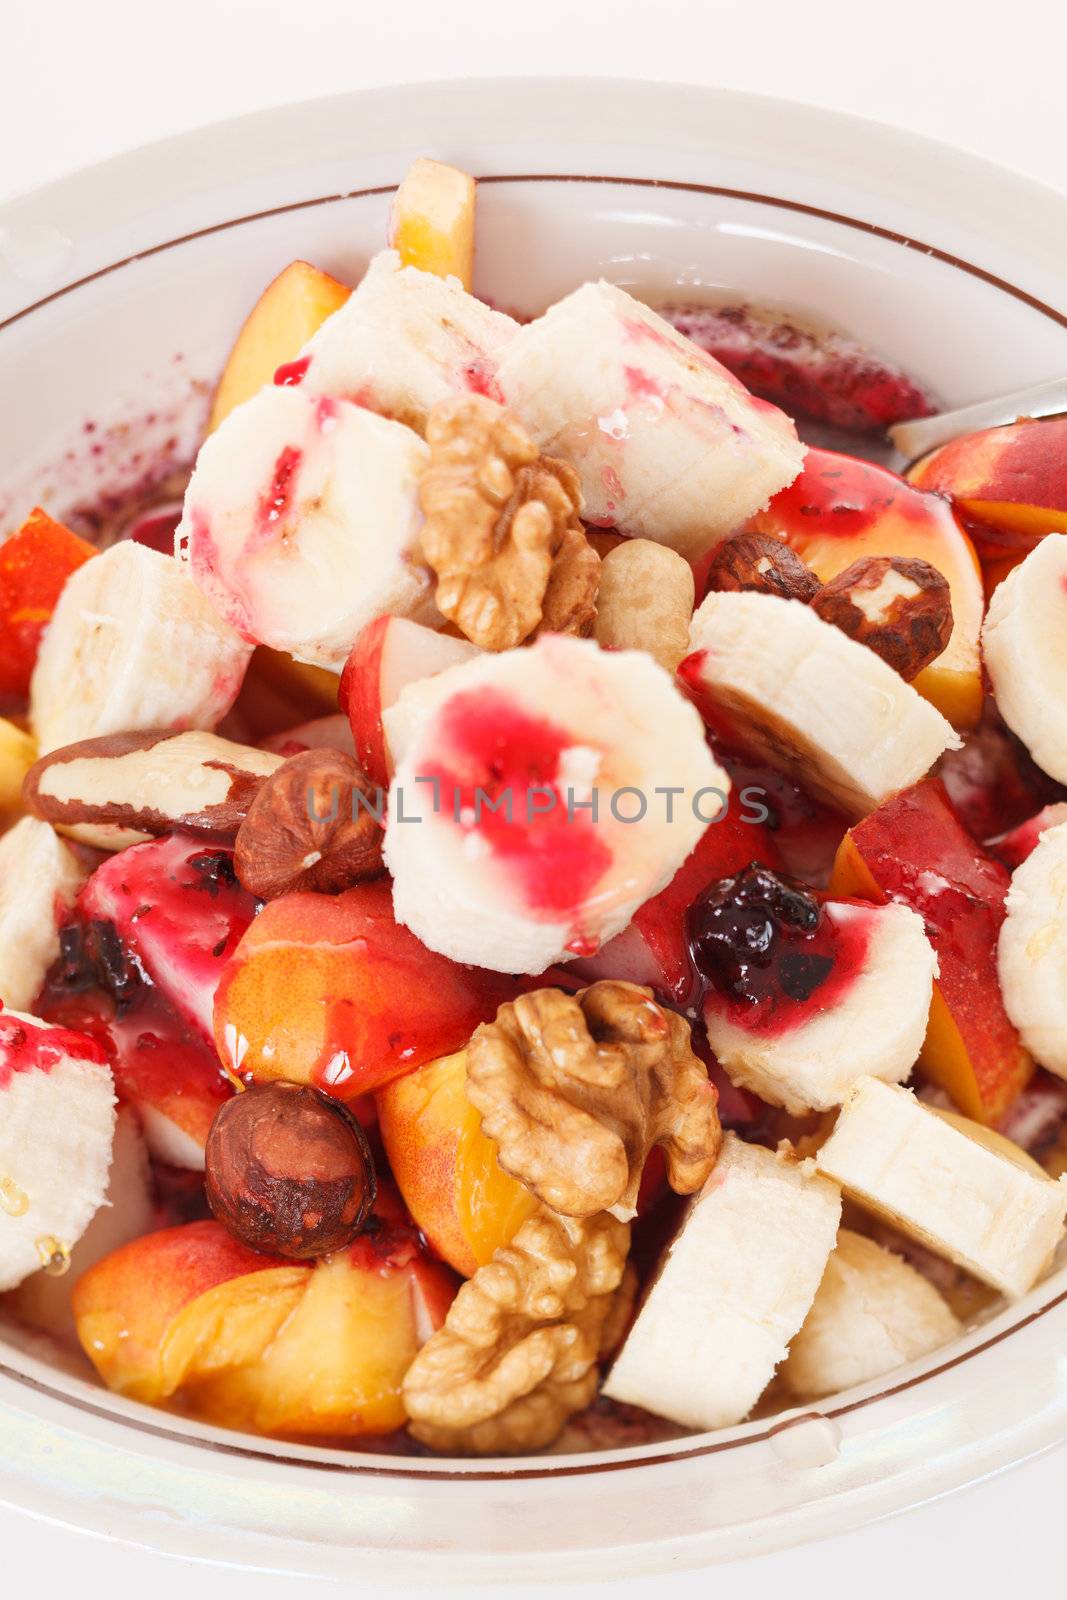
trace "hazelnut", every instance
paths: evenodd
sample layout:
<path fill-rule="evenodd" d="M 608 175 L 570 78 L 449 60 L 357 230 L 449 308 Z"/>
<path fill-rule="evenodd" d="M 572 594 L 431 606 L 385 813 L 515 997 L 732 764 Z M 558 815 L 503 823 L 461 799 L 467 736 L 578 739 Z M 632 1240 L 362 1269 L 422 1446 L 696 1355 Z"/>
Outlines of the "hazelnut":
<path fill-rule="evenodd" d="M 353 757 L 334 749 L 316 748 L 289 758 L 261 787 L 237 833 L 234 858 L 235 873 L 243 886 L 260 899 L 268 900 L 297 889 L 334 894 L 382 872 L 382 797 Z"/>
<path fill-rule="evenodd" d="M 707 586 L 709 591 L 755 591 L 810 603 L 820 588 L 819 579 L 786 543 L 768 535 L 753 533 L 740 533 L 726 540 L 717 547 L 709 569 Z"/>
<path fill-rule="evenodd" d="M 207 1199 L 216 1218 L 240 1241 L 257 1251 L 298 1259 L 314 1258 L 346 1247 L 360 1232 L 376 1197 L 376 1180 L 369 1147 L 359 1122 L 344 1105 L 312 1087 L 277 1081 L 248 1088 L 222 1104 L 214 1117 L 205 1148 Z"/>
<path fill-rule="evenodd" d="M 944 651 L 952 634 L 953 618 L 950 587 L 944 576 L 925 560 L 895 556 L 875 556 L 859 559 L 822 587 L 811 603 L 818 615 L 872 650 L 909 682 Z"/>

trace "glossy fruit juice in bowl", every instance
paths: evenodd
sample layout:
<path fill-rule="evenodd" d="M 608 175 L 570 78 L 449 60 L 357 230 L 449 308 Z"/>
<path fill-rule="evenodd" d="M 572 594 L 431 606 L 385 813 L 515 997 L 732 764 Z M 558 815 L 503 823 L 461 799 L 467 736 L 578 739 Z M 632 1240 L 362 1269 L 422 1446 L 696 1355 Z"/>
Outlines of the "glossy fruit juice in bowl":
<path fill-rule="evenodd" d="M 599 272 L 657 303 L 704 297 L 716 305 L 779 306 L 792 326 L 833 325 L 884 355 L 925 393 L 950 403 L 1047 374 L 1064 339 L 1062 324 L 1036 306 L 1033 287 L 1016 292 L 988 281 L 1005 275 L 1005 263 L 981 257 L 982 277 L 945 258 L 964 255 L 966 222 L 945 223 L 940 256 L 910 252 L 894 234 L 924 237 L 889 184 L 883 231 L 871 230 L 862 203 L 849 210 L 846 182 L 790 172 L 791 184 L 751 183 L 761 153 L 739 141 L 710 186 L 699 134 L 686 131 L 666 173 L 644 145 L 630 147 L 624 171 L 618 159 L 627 141 L 619 123 L 612 158 L 594 164 L 610 178 L 574 179 L 593 165 L 590 158 L 547 166 L 559 179 L 528 177 L 545 171 L 543 143 L 523 166 L 446 149 L 490 181 L 481 186 L 478 246 L 479 291 L 491 302 L 530 315 Z M 194 453 L 211 389 L 242 316 L 263 286 L 263 263 L 308 258 L 341 284 L 354 283 L 383 238 L 390 190 L 408 163 L 370 156 L 357 163 L 368 193 L 308 205 L 316 194 L 354 188 L 351 162 L 326 157 L 326 135 L 314 184 L 310 167 L 250 181 L 244 203 L 228 211 L 221 193 L 200 207 L 190 198 L 176 224 L 149 241 L 117 218 L 95 258 L 87 241 L 77 238 L 78 276 L 87 277 L 147 245 L 227 224 L 102 275 L 22 316 L 2 332 L 14 355 L 70 395 L 70 426 L 57 436 L 54 407 L 17 418 L 3 480 L 13 508 L 42 499 L 59 515 L 99 502 L 104 490 L 125 499 L 147 469 L 152 477 Z M 830 1502 L 836 1519 L 848 1491 L 848 1468 L 872 1448 L 878 1414 L 901 1431 L 891 1494 L 916 1498 L 917 1395 L 907 1387 L 881 1400 L 875 1383 L 867 1411 L 835 1400 L 815 1408 L 840 1417 L 779 1433 L 780 1421 L 755 1420 L 714 1434 L 627 1448 L 624 1434 L 563 1441 L 563 1450 L 609 1444 L 595 1459 L 612 1468 L 620 1488 L 616 1505 L 630 1508 L 697 1481 L 701 1526 L 736 1527 L 739 1517 L 719 1466 L 735 1478 L 742 1458 L 754 1463 L 743 1470 L 766 1538 L 793 1537 L 794 1506 L 807 1505 L 805 1528 L 813 1532 Z M 258 1461 L 280 1503 L 289 1471 L 303 1479 L 331 1466 L 402 1473 L 401 1483 L 425 1482 L 417 1513 L 422 1531 L 447 1514 L 431 1473 L 509 1474 L 487 1490 L 490 1522 L 506 1545 L 507 1497 L 521 1486 L 534 1521 L 549 1510 L 540 1486 L 581 1458 L 561 1454 L 525 1465 L 418 1458 L 384 1468 L 382 1457 L 321 1447 L 268 1445 L 246 1437 L 226 1463 L 236 1487 L 244 1460 Z M 55 1356 L 27 1353 L 26 1335 L 12 1330 L 15 1365 L 69 1398 L 109 1407 L 111 1416 L 133 1418 L 137 1407 L 89 1388 L 82 1376 L 63 1377 Z M 235 1450 L 234 1435 L 157 1413 L 160 1452 L 197 1452 L 196 1438 Z M 978 310 L 1001 319 L 1013 358 L 1000 372 L 985 350 L 980 362 L 970 332 Z M 652 1510 L 635 1524 L 636 1561 L 658 1560 L 664 1543 L 684 1534 L 676 1515 L 662 1514 L 653 1530 Z M 112 341 L 106 384 L 88 353 L 103 317 Z M 178 1469 L 177 1461 L 156 1459 L 155 1435 L 137 1435 L 129 1449 L 150 1451 L 157 1485 Z M 941 1376 L 945 1403 L 973 1404 L 972 1385 Z M 263 1518 L 246 1500 L 239 1511 L 231 1500 L 226 1531 Z M 835 875 L 834 894 L 873 902 L 872 890 Z M 469 1220 L 446 1251 L 479 1249 Z M 997 1323 L 968 1336 L 961 1351 L 995 1338 Z M 300 203 L 298 208 L 232 225 L 236 216 Z M 1006 1422 L 989 1415 L 981 1426 L 991 1442 Z M 300 1524 L 302 1539 L 315 1516 L 331 1517 L 325 1501 Z M 769 1488 L 783 1461 L 788 1461 L 786 1487 Z M 577 1551 L 578 1524 L 569 1522 L 563 1541 Z M 206 314 L 190 319 L 186 306 L 198 297 Z M 516 242 L 537 238 L 536 260 Z M 171 1477 L 162 1498 L 182 1502 Z M 582 1486 L 572 1500 L 586 1512 L 590 1504 Z M 228 1397 L 247 1416 L 248 1394 Z M 358 1543 L 373 1545 L 369 1524 L 362 1525 Z M 394 1494 L 388 1475 L 372 1493 Z M 422 147 L 441 151 L 440 140 L 426 136 Z M 634 981 L 647 981 L 648 967 L 633 969 Z M 1045 1332 L 1038 1321 L 1028 1330 L 1035 1341 Z M 650 187 L 647 180 L 666 178 L 674 185 Z M 214 298 L 195 293 L 214 282 Z M 16 311 L 31 297 L 18 289 Z M 822 580 L 835 576 L 811 561 Z M 395 1083 L 415 1086 L 416 1073 Z M 812 810 L 810 832 L 822 825 Z"/>

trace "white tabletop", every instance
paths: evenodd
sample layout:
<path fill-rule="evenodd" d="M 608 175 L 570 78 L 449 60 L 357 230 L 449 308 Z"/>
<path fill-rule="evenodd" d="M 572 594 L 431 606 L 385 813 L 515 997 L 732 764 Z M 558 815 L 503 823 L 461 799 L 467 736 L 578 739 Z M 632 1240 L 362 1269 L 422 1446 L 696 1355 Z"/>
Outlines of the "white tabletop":
<path fill-rule="evenodd" d="M 183 0 L 163 6 L 158 0 L 40 0 L 4 11 L 4 88 L 0 100 L 0 199 L 130 146 L 244 111 L 359 87 L 448 76 L 561 73 L 681 79 L 783 95 L 871 116 L 950 141 L 1067 190 L 1063 76 L 1067 47 L 1067 7 L 1052 0 L 1016 0 L 1008 7 L 975 5 L 974 0 L 897 0 L 885 8 L 862 0 L 601 0 L 308 0 Z M 728 1569 L 753 1600 L 783 1592 L 841 1594 L 850 1580 L 867 1600 L 900 1595 L 902 1581 L 921 1579 L 921 1592 L 967 1587 L 980 1597 L 1016 1587 L 1030 1576 L 1048 1583 L 1061 1560 L 1063 1449 L 957 1496 L 836 1540 Z M 0 1507 L 2 1570 L 10 1592 L 75 1592 L 146 1593 L 159 1600 L 196 1591 L 204 1600 L 287 1597 L 312 1588 L 307 1580 L 217 1572 L 110 1545 L 105 1522 L 96 1539 L 31 1522 L 15 1509 Z M 728 1576 L 724 1572 L 612 1585 L 618 1598 L 703 1596 Z"/>

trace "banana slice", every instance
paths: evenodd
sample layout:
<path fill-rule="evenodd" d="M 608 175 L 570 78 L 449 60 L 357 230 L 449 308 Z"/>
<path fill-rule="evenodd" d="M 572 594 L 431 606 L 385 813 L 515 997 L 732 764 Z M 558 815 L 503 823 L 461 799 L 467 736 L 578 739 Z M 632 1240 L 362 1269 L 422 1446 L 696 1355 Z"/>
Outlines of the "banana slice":
<path fill-rule="evenodd" d="M 60 952 L 58 925 L 61 914 L 70 908 L 86 875 L 74 855 L 47 823 L 26 816 L 0 838 L 0 1004 L 17 1010 L 31 1005 L 41 988 L 48 969 Z"/>
<path fill-rule="evenodd" d="M 799 1161 L 787 1146 L 776 1152 L 745 1143 L 728 1132 L 719 1161 L 670 1248 L 602 1392 L 613 1400 L 636 1405 L 696 1430 L 731 1426 L 746 1417 L 775 1373 L 813 1301 L 836 1238 L 842 1203 L 837 1186 L 816 1174 L 812 1161 Z"/>
<path fill-rule="evenodd" d="M 998 946 L 999 977 L 1005 1008 L 1027 1048 L 1042 1065 L 1062 1078 L 1067 1078 L 1067 822 L 1043 832 L 1033 850 L 1013 874 Z"/>
<path fill-rule="evenodd" d="M 906 1363 L 920 1359 L 959 1335 L 963 1326 L 933 1285 L 906 1261 L 867 1238 L 842 1227 L 810 1311 L 792 1343 L 780 1376 L 786 1388 L 798 1398 L 819 1398 L 870 1381 Z"/>
<path fill-rule="evenodd" d="M 792 1024 L 788 999 L 767 1019 L 747 1016 L 748 1010 L 711 989 L 705 1001 L 704 1018 L 711 1047 L 732 1082 L 797 1115 L 810 1110 L 824 1111 L 840 1105 L 859 1078 L 869 1076 L 895 1083 L 904 1081 L 918 1057 L 925 1034 L 937 962 L 919 914 L 898 903 L 877 908 L 830 901 L 822 908 L 837 937 L 827 951 L 842 972 L 831 969 L 808 1000 L 794 1004 Z M 827 997 L 820 1006 L 820 989 Z"/>
<path fill-rule="evenodd" d="M 212 728 L 230 708 L 240 687 L 252 648 L 218 616 L 173 558 L 125 540 L 78 569 L 66 583 L 44 638 L 31 683 L 31 717 L 42 754 L 58 747 L 103 734 L 167 728 Z"/>
<path fill-rule="evenodd" d="M 946 749 L 960 749 L 961 741 L 945 718 L 869 648 L 853 640 L 802 603 L 756 592 L 716 592 L 709 594 L 693 616 L 689 654 L 678 673 L 711 719 L 721 721 L 762 759 L 796 779 L 810 793 L 856 818 L 866 815 L 893 794 L 920 780 Z"/>
<path fill-rule="evenodd" d="M 661 667 L 642 651 L 604 652 L 590 641 L 550 635 L 527 648 L 476 657 L 407 687 L 384 716 L 386 737 L 397 762 L 389 804 L 384 856 L 394 879 L 394 912 L 429 947 L 460 961 L 504 972 L 537 973 L 567 953 L 588 955 L 627 924 L 637 907 L 664 887 L 727 802 L 730 783 L 707 749 L 699 718 Z"/>
<path fill-rule="evenodd" d="M 910 1091 L 866 1077 L 855 1086 L 841 1110 L 834 1131 L 815 1156 L 819 1169 L 868 1209 L 1008 1296 L 1025 1294 L 1041 1273 L 1062 1236 L 1067 1206 L 1067 1182 L 1053 1182 L 1020 1148 L 961 1117 L 924 1106 Z"/>
<path fill-rule="evenodd" d="M 118 1108 L 106 1197 L 71 1252 L 69 1270 L 60 1276 L 41 1270 L 33 1272 L 12 1294 L 8 1305 L 21 1321 L 49 1333 L 80 1349 L 70 1302 L 71 1291 L 80 1276 L 101 1259 L 132 1240 L 152 1231 L 156 1223 L 156 1211 L 146 1145 L 142 1136 L 136 1112 L 127 1106 Z"/>
<path fill-rule="evenodd" d="M 202 446 L 187 492 L 175 546 L 197 586 L 219 615 L 249 639 L 338 672 L 362 627 L 383 611 L 436 620 L 430 575 L 415 555 L 421 519 L 416 488 L 428 454 L 424 444 L 411 430 L 343 400 L 323 399 L 302 388 L 268 387 L 233 412 Z"/>
<path fill-rule="evenodd" d="M 90 1039 L 16 1011 L 0 1013 L 0 1291 L 12 1288 L 52 1261 L 60 1268 L 105 1198 L 115 1122 L 115 1098 L 111 1075 L 101 1048 Z"/>
<path fill-rule="evenodd" d="M 584 285 L 517 332 L 500 357 L 497 377 L 501 391 L 543 450 L 569 461 L 580 474 L 589 520 L 667 544 L 689 558 L 697 557 L 734 530 L 798 475 L 805 453 L 791 421 L 775 407 L 755 400 L 725 368 L 622 289 L 602 281 Z"/>
<path fill-rule="evenodd" d="M 1002 718 L 1025 745 L 1040 767 L 1059 782 L 1067 782 L 1067 534 L 1049 533 L 993 591 L 982 631 L 983 656 Z"/>
<path fill-rule="evenodd" d="M 424 431 L 427 413 L 437 402 L 457 392 L 472 390 L 499 399 L 495 376 L 499 354 L 519 330 L 519 324 L 467 293 L 457 278 L 439 276 L 402 263 L 397 250 L 385 250 L 374 257 L 358 287 L 343 307 L 327 320 L 305 347 L 302 384 L 313 393 L 343 398 Z"/>

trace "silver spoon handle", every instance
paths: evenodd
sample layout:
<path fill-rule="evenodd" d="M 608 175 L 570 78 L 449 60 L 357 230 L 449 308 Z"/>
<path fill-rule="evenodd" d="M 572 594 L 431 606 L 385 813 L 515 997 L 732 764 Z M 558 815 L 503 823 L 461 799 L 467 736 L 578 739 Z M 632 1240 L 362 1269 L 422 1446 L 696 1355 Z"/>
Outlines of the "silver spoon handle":
<path fill-rule="evenodd" d="M 1067 377 L 1047 381 L 1009 394 L 926 418 L 901 422 L 889 428 L 888 435 L 899 452 L 911 462 L 962 434 L 1011 423 L 1022 417 L 1035 418 L 1052 416 L 1067 411 Z"/>

